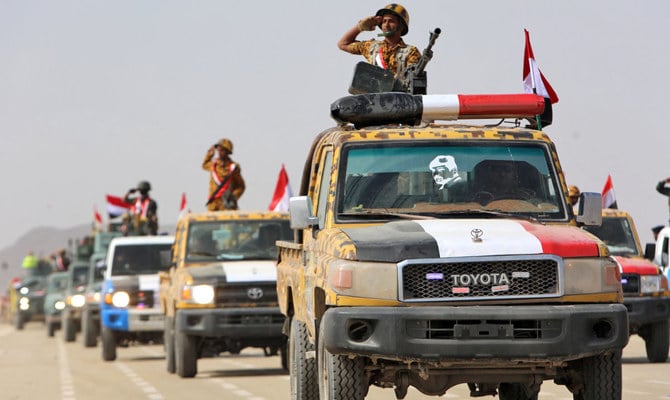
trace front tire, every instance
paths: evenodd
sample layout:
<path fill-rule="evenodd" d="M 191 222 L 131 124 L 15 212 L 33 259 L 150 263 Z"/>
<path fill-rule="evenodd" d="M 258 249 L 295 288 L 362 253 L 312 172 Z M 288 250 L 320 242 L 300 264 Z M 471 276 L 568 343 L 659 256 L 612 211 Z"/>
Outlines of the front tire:
<path fill-rule="evenodd" d="M 101 338 L 102 336 L 102 357 L 104 361 L 113 361 L 117 358 L 116 349 L 117 345 L 116 343 L 116 339 L 112 330 L 106 327 L 102 327 Z"/>
<path fill-rule="evenodd" d="M 175 329 L 174 335 L 175 349 L 175 361 L 176 373 L 183 378 L 193 378 L 197 373 L 197 358 L 196 337 L 188 335 Z"/>
<path fill-rule="evenodd" d="M 73 319 L 69 317 L 69 315 L 64 317 L 63 322 L 63 333 L 65 342 L 71 342 L 75 341 L 76 337 L 75 325 Z"/>
<path fill-rule="evenodd" d="M 95 328 L 95 324 L 93 322 L 90 310 L 84 310 L 82 314 L 82 325 L 83 343 L 84 347 L 96 347 L 97 343 L 97 332 Z"/>
<path fill-rule="evenodd" d="M 645 342 L 646 354 L 649 361 L 653 363 L 664 363 L 668 357 L 670 346 L 670 336 L 668 320 L 662 320 L 664 321 L 657 322 L 649 326 L 648 334 L 644 338 Z"/>
<path fill-rule="evenodd" d="M 609 354 L 599 355 L 587 358 L 582 361 L 582 370 L 581 372 L 584 386 L 581 392 L 573 396 L 574 400 L 622 400 L 622 381 L 621 350 L 616 350 Z"/>
<path fill-rule="evenodd" d="M 367 394 L 368 386 L 366 379 L 364 367 L 364 361 L 361 357 L 351 358 L 340 355 L 334 355 L 328 352 L 324 345 L 324 332 L 326 330 L 322 321 L 319 331 L 318 337 L 318 354 L 317 359 L 318 365 L 319 391 L 322 399 L 337 400 L 363 400 Z"/>
<path fill-rule="evenodd" d="M 174 374 L 176 371 L 175 353 L 174 330 L 174 318 L 165 316 L 164 324 L 164 344 L 166 356 L 166 368 L 168 373 Z"/>
<path fill-rule="evenodd" d="M 290 352 L 289 360 L 290 378 L 291 398 L 294 400 L 319 400 L 318 378 L 314 344 L 310 343 L 308 336 L 306 325 L 294 317 L 291 319 L 290 330 L 289 343 L 288 347 Z"/>

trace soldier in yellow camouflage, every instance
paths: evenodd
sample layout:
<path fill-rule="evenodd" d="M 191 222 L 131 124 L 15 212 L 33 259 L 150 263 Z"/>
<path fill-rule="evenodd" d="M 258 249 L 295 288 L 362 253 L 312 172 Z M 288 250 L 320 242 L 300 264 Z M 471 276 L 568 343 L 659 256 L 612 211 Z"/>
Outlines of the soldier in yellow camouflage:
<path fill-rule="evenodd" d="M 409 14 L 403 6 L 393 3 L 377 11 L 376 15 L 363 18 L 355 26 L 348 30 L 338 42 L 338 48 L 352 54 L 363 55 L 369 63 L 393 72 L 397 78 L 401 71 L 410 65 L 417 63 L 421 57 L 421 52 L 414 46 L 408 45 L 401 39 L 409 30 Z M 374 31 L 377 26 L 383 31 L 377 36 L 384 36 L 383 40 L 356 41 L 357 36 L 364 31 Z"/>
<path fill-rule="evenodd" d="M 238 163 L 232 161 L 230 157 L 233 151 L 233 143 L 228 139 L 225 138 L 220 140 L 208 150 L 203 162 L 202 168 L 210 173 L 209 193 L 207 205 L 208 211 L 232 210 L 237 210 L 238 206 L 237 202 L 245 190 L 245 183 L 241 173 L 241 169 Z"/>

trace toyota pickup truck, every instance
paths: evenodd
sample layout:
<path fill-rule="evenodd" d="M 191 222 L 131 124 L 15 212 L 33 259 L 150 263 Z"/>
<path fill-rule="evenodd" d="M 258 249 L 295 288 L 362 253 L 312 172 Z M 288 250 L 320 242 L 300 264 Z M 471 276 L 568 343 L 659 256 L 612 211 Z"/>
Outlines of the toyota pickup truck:
<path fill-rule="evenodd" d="M 644 258 L 642 248 L 633 219 L 630 214 L 622 210 L 612 209 L 604 209 L 602 213 L 603 218 L 602 225 L 585 227 L 589 231 L 605 242 L 621 269 L 622 285 L 624 296 L 624 303 L 628 310 L 630 334 L 637 334 L 644 339 L 647 357 L 650 362 L 661 363 L 667 361 L 670 344 L 670 340 L 668 319 L 670 318 L 670 294 L 667 277 L 663 275 L 661 268 Z"/>
<path fill-rule="evenodd" d="M 169 269 L 174 236 L 136 236 L 134 237 L 118 237 L 111 240 L 107 253 L 105 274 L 102 286 L 100 311 L 101 325 L 102 359 L 106 361 L 114 361 L 117 356 L 117 348 L 136 343 L 144 344 L 149 343 L 161 344 L 163 337 L 163 317 L 158 300 L 159 280 L 158 273 Z"/>
<path fill-rule="evenodd" d="M 427 395 L 440 396 L 456 384 L 467 384 L 472 397 L 498 395 L 501 400 L 536 399 L 545 379 L 564 386 L 579 400 L 621 399 L 621 353 L 628 340 L 628 317 L 623 297 L 619 267 L 604 243 L 578 226 L 601 224 L 601 194 L 582 193 L 576 214 L 568 202 L 568 191 L 556 147 L 545 132 L 520 126 L 520 121 L 544 112 L 544 98 L 530 94 L 490 95 L 414 95 L 403 93 L 376 93 L 347 96 L 331 104 L 331 115 L 339 124 L 316 135 L 305 163 L 299 195 L 290 199 L 290 223 L 296 233 L 292 241 L 278 241 L 277 289 L 280 308 L 286 319 L 284 330 L 289 338 L 290 389 L 294 399 L 364 399 L 371 385 L 394 389 L 397 398 L 404 398 L 410 385 Z M 450 123 L 443 120 L 497 118 L 491 125 Z"/>
<path fill-rule="evenodd" d="M 161 273 L 160 295 L 161 308 L 165 316 L 164 339 L 168 372 L 184 378 L 194 377 L 197 373 L 197 362 L 200 358 L 216 356 L 223 352 L 235 354 L 248 347 L 262 348 L 266 356 L 280 355 L 282 366 L 287 366 L 286 338 L 282 333 L 284 318 L 278 308 L 276 290 L 276 241 L 292 237 L 287 213 L 251 211 L 219 211 L 187 214 L 178 221 L 171 270 Z"/>

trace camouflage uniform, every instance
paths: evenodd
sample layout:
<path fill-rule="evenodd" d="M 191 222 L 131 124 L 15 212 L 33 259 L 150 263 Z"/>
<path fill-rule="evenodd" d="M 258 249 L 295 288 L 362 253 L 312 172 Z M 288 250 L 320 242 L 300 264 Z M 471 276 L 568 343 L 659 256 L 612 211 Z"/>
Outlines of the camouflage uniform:
<path fill-rule="evenodd" d="M 376 65 L 375 57 L 380 47 L 382 50 L 382 57 L 388 71 L 393 71 L 395 75 L 408 65 L 417 64 L 421 57 L 421 52 L 414 46 L 408 45 L 401 41 L 393 47 L 389 47 L 388 42 L 371 39 L 371 40 L 360 42 L 355 42 L 351 44 L 351 50 L 352 54 L 356 54 L 363 55 L 370 64 Z M 403 65 L 399 65 L 398 58 L 405 58 Z M 398 51 L 407 53 L 404 55 L 397 56 Z"/>
<path fill-rule="evenodd" d="M 206 155 L 202 164 L 202 168 L 210 173 L 209 191 L 208 200 L 217 189 L 218 185 L 212 176 L 212 166 L 214 163 L 216 174 L 223 181 L 230 173 L 231 163 L 235 166 L 232 172 L 232 176 L 228 179 L 229 188 L 221 196 L 215 199 L 207 205 L 208 211 L 233 210 L 238 209 L 237 201 L 242 195 L 245 190 L 245 183 L 241 173 L 241 169 L 238 163 L 236 163 L 229 159 L 213 159 L 214 151 L 209 150 Z"/>

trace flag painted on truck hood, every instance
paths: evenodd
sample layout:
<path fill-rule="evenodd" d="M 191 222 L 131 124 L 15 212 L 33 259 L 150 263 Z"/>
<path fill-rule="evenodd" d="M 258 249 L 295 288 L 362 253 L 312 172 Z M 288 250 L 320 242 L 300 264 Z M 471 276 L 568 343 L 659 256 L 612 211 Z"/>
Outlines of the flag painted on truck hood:
<path fill-rule="evenodd" d="M 395 221 L 377 226 L 341 229 L 354 243 L 358 260 L 373 261 L 398 262 L 408 259 L 508 255 L 552 254 L 562 257 L 594 257 L 599 255 L 598 245 L 593 238 L 576 227 L 568 226 L 543 225 L 526 221 L 477 219 L 439 220 Z"/>

